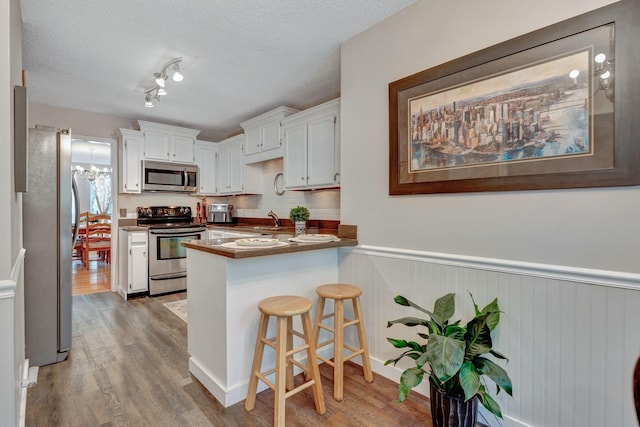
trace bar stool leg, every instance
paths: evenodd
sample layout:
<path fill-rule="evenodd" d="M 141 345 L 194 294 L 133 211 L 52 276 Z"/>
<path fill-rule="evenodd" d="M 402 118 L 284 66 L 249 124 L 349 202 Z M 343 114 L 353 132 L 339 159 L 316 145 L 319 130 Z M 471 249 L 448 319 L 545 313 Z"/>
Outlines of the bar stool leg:
<path fill-rule="evenodd" d="M 373 378 L 365 331 L 364 326 L 364 322 L 360 303 L 359 298 L 355 298 L 352 300 L 356 319 L 358 320 L 357 327 L 360 349 L 364 350 L 361 356 L 363 367 L 364 377 L 367 382 L 373 382 Z"/>
<path fill-rule="evenodd" d="M 282 317 L 277 317 L 276 348 L 276 357 L 275 388 L 274 411 L 274 426 L 285 427 L 285 410 L 287 367 L 287 329 L 288 322 L 286 318 Z"/>
<path fill-rule="evenodd" d="M 287 391 L 292 390 L 294 387 L 293 363 L 290 361 L 293 359 L 293 355 L 289 355 L 286 359 L 287 372 L 286 375 L 286 387 Z M 287 317 L 287 352 L 291 352 L 293 349 L 293 317 Z"/>
<path fill-rule="evenodd" d="M 253 410 L 255 406 L 257 390 L 258 380 L 257 374 L 260 372 L 264 350 L 264 344 L 263 339 L 266 339 L 267 334 L 269 315 L 261 314 L 258 331 L 256 342 L 256 348 L 252 365 L 250 381 L 248 388 L 248 392 L 245 404 L 245 409 L 249 411 Z"/>
<path fill-rule="evenodd" d="M 320 380 L 320 375 L 317 361 L 316 350 L 316 342 L 312 339 L 314 328 L 312 327 L 309 313 L 305 313 L 301 315 L 303 330 L 308 347 L 307 354 L 307 364 L 309 371 L 309 373 L 315 381 L 313 388 L 314 399 L 316 410 L 319 414 L 324 414 L 326 411 L 325 403 Z"/>
<path fill-rule="evenodd" d="M 319 326 L 322 320 L 325 304 L 325 297 L 319 296 L 318 298 L 315 315 L 315 319 L 314 328 L 313 333 L 314 331 L 313 339 L 314 345 L 318 345 L 319 333 L 321 328 Z"/>
<path fill-rule="evenodd" d="M 342 401 L 343 399 L 344 352 L 344 302 L 340 299 L 336 299 L 334 302 L 334 399 L 337 401 Z"/>

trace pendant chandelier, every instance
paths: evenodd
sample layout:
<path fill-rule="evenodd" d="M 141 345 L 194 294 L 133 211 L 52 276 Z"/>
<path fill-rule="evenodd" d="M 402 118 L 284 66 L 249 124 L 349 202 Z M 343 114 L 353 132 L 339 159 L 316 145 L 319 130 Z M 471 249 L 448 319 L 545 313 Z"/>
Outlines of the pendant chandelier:
<path fill-rule="evenodd" d="M 72 166 L 72 170 L 75 175 L 88 180 L 92 182 L 96 179 L 103 179 L 111 175 L 112 169 L 105 167 L 100 169 L 93 164 L 93 160 L 92 158 L 95 148 L 91 147 L 89 149 L 91 153 L 91 159 L 90 163 L 91 165 L 89 169 L 86 169 L 80 165 Z"/>

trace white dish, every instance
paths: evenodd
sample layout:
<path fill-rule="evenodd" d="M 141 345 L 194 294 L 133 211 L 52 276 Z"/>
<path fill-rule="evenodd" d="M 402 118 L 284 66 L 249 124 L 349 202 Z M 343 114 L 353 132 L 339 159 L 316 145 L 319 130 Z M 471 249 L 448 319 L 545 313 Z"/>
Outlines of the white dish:
<path fill-rule="evenodd" d="M 322 243 L 327 242 L 340 241 L 340 239 L 334 235 L 322 234 L 304 234 L 288 239 L 291 241 L 301 243 Z"/>
<path fill-rule="evenodd" d="M 271 248 L 288 246 L 287 242 L 276 241 L 276 243 L 269 246 L 239 246 L 236 242 L 232 242 L 222 243 L 221 246 L 228 249 L 245 250 L 266 249 Z"/>
<path fill-rule="evenodd" d="M 244 238 L 235 240 L 236 246 L 247 247 L 264 247 L 273 246 L 277 244 L 278 240 L 270 238 Z"/>

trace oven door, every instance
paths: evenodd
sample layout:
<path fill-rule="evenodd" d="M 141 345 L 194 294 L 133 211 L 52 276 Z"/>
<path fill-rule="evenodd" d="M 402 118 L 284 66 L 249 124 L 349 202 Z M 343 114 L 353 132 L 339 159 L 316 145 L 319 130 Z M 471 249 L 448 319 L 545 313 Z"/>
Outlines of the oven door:
<path fill-rule="evenodd" d="M 204 233 L 203 229 L 151 229 L 149 232 L 149 277 L 169 275 L 186 275 L 186 249 L 181 244 L 183 241 L 198 240 L 202 238 Z"/>

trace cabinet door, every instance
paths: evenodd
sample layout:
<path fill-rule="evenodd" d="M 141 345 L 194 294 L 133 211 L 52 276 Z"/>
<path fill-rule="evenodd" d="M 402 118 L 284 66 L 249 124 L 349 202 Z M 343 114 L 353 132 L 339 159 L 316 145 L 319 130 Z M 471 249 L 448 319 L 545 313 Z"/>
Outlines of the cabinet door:
<path fill-rule="evenodd" d="M 196 142 L 195 156 L 199 171 L 199 189 L 198 193 L 204 195 L 212 195 L 216 193 L 216 184 L 217 174 L 216 159 L 217 151 L 213 144 Z"/>
<path fill-rule="evenodd" d="M 243 146 L 242 141 L 231 143 L 228 148 L 229 150 L 229 192 L 234 193 L 242 192 L 244 188 L 243 183 Z"/>
<path fill-rule="evenodd" d="M 172 136 L 172 141 L 173 151 L 170 160 L 172 161 L 186 163 L 194 163 L 194 146 L 195 142 L 193 138 L 180 136 Z"/>
<path fill-rule="evenodd" d="M 136 137 L 126 136 L 123 141 L 122 150 L 123 148 L 121 172 L 121 191 L 127 193 L 141 193 L 141 150 L 143 143 L 142 136 Z"/>
<path fill-rule="evenodd" d="M 308 122 L 307 137 L 308 157 L 307 166 L 308 178 L 307 183 L 308 187 L 327 186 L 336 184 L 335 157 L 335 115 L 331 113 L 316 118 Z"/>
<path fill-rule="evenodd" d="M 264 153 L 264 151 L 272 150 L 280 148 L 281 144 L 280 135 L 280 121 L 272 121 L 261 126 L 261 149 Z"/>
<path fill-rule="evenodd" d="M 245 130 L 246 154 L 249 155 L 259 153 L 261 150 L 261 134 L 260 125 L 252 128 Z"/>
<path fill-rule="evenodd" d="M 129 270 L 128 278 L 129 282 L 128 287 L 128 293 L 144 292 L 148 290 L 147 251 L 147 237 L 146 233 L 129 233 L 129 257 L 128 264 Z"/>
<path fill-rule="evenodd" d="M 170 160 L 170 147 L 169 134 L 160 132 L 150 131 L 146 131 L 144 134 L 144 158 L 149 159 L 163 160 L 167 161 Z"/>
<path fill-rule="evenodd" d="M 303 123 L 287 125 L 283 129 L 283 136 L 285 148 L 283 173 L 284 173 L 285 188 L 290 189 L 304 188 L 307 184 L 307 124 Z"/>
<path fill-rule="evenodd" d="M 229 168 L 230 151 L 228 145 L 219 149 L 218 154 L 218 173 L 217 192 L 220 194 L 225 194 L 230 192 Z"/>

